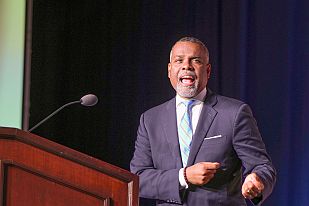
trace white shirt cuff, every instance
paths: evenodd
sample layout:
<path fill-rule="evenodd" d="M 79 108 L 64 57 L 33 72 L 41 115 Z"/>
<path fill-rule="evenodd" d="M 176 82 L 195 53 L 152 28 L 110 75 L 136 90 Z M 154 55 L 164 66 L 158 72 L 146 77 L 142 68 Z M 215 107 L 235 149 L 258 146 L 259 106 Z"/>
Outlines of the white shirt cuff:
<path fill-rule="evenodd" d="M 184 168 L 181 168 L 179 171 L 179 177 L 180 189 L 184 189 L 183 188 L 187 189 L 188 187 L 188 185 L 185 180 L 184 175 Z"/>

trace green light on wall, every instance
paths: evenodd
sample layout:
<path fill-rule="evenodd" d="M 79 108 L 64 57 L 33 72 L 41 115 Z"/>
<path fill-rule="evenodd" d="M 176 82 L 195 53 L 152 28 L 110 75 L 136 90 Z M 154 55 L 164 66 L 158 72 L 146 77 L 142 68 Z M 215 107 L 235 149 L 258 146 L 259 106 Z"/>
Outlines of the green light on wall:
<path fill-rule="evenodd" d="M 23 81 L 24 59 L 24 48 L 25 26 L 25 16 L 26 4 L 25 0 L 0 0 L 0 126 L 21 128 L 22 124 L 22 112 L 23 90 Z"/>

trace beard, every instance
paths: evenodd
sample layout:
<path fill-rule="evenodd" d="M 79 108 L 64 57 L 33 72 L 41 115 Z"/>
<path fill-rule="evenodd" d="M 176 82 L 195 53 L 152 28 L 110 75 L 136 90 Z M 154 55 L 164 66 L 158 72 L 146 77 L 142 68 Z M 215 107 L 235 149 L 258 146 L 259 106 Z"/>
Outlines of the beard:
<path fill-rule="evenodd" d="M 198 86 L 199 84 L 197 80 L 196 80 L 194 84 L 195 85 L 188 86 L 184 86 L 179 80 L 177 83 L 176 88 L 176 92 L 182 97 L 187 98 L 191 98 L 196 96 L 197 94 Z"/>

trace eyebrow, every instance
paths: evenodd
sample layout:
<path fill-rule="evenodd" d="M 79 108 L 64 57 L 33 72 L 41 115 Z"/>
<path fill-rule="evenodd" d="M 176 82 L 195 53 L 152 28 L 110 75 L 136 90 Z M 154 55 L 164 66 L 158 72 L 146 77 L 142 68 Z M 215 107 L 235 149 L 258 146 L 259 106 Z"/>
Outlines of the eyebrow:
<path fill-rule="evenodd" d="M 200 56 L 195 56 L 191 57 L 191 59 L 202 59 L 202 57 Z"/>
<path fill-rule="evenodd" d="M 183 58 L 185 56 L 183 55 L 176 55 L 175 58 Z"/>
<path fill-rule="evenodd" d="M 202 59 L 202 57 L 200 56 L 193 56 L 188 58 L 192 59 Z M 176 55 L 175 58 L 182 58 L 186 55 Z"/>

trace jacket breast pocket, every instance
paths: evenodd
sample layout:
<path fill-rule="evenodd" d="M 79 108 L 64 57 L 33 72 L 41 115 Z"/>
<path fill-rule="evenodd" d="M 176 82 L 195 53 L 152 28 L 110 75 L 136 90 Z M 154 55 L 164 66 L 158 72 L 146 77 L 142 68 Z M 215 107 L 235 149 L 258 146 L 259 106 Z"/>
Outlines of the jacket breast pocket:
<path fill-rule="evenodd" d="M 224 144 L 226 142 L 227 136 L 225 135 L 218 135 L 214 136 L 206 137 L 204 139 L 201 147 L 206 147 L 210 145 Z"/>
<path fill-rule="evenodd" d="M 196 162 L 218 162 L 222 164 L 224 160 L 226 157 L 227 152 L 231 149 L 231 146 L 227 140 L 227 136 L 220 136 L 222 137 L 212 138 L 205 138 L 202 143 L 196 158 Z"/>

